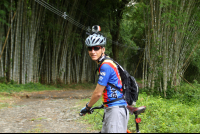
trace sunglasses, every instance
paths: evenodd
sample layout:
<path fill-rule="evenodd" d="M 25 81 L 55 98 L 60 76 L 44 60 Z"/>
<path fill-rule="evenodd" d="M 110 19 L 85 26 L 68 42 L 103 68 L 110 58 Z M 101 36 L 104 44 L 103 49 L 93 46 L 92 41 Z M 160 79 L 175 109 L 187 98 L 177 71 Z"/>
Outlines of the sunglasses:
<path fill-rule="evenodd" d="M 94 51 L 98 51 L 98 50 L 103 47 L 99 46 L 100 47 L 97 46 L 93 47 L 88 47 L 88 51 L 92 51 L 94 48 Z"/>

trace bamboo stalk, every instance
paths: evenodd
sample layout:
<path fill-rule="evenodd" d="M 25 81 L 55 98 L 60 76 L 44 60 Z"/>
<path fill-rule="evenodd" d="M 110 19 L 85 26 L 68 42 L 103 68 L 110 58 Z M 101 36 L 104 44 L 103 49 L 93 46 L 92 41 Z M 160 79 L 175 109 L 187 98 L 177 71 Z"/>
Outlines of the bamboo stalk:
<path fill-rule="evenodd" d="M 190 54 L 189 56 L 182 67 L 179 69 L 182 69 L 188 61 L 191 56 L 192 55 L 199 44 L 200 43 L 200 39 L 197 44 L 193 50 Z"/>
<path fill-rule="evenodd" d="M 134 75 L 135 77 L 135 74 L 140 63 L 142 59 L 143 54 L 144 56 L 144 50 L 142 54 L 140 57 L 139 61 L 135 70 Z"/>
<path fill-rule="evenodd" d="M 196 88 L 183 77 L 180 75 L 179 76 L 184 80 L 195 89 Z"/>
<path fill-rule="evenodd" d="M 11 26 L 10 26 L 8 31 L 7 34 L 4 44 L 3 48 L 1 52 L 0 59 L 1 61 L 1 57 L 3 53 L 7 40 L 11 29 Z M 14 14 L 13 18 L 12 19 L 12 24 L 15 17 L 17 10 Z"/>

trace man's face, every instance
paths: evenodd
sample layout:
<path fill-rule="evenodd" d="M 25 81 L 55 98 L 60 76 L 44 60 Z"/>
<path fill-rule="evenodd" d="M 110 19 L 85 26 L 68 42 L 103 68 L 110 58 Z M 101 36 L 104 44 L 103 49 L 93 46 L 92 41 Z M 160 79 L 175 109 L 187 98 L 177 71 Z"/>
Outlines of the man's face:
<path fill-rule="evenodd" d="M 88 47 L 88 51 L 89 55 L 91 58 L 91 59 L 95 61 L 99 59 L 98 58 L 101 56 L 102 52 L 104 55 L 105 49 L 106 48 L 99 46 L 95 46 L 93 47 Z"/>

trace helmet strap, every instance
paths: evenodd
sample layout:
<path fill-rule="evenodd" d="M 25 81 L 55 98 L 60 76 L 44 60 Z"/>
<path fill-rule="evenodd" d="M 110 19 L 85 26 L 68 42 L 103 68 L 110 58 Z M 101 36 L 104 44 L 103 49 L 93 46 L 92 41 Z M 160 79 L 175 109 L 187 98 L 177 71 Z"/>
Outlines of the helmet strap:
<path fill-rule="evenodd" d="M 104 58 L 103 53 L 102 53 L 100 57 L 96 60 L 98 64 L 103 58 Z"/>

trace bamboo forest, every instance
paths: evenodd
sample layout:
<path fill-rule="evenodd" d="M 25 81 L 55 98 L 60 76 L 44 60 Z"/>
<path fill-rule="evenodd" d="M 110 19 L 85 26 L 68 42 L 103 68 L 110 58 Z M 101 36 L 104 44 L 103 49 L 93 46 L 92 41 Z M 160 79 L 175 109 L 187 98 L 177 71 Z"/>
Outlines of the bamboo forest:
<path fill-rule="evenodd" d="M 200 0 L 0 0 L 0 133 L 93 133 L 113 131 L 132 133 L 200 133 L 200 28 Z M 94 34 L 94 30 L 98 31 L 98 34 Z M 89 44 L 94 41 L 97 44 Z M 104 57 L 108 55 L 111 59 Z M 134 98 L 132 102 L 130 95 Z"/>
<path fill-rule="evenodd" d="M 186 82 L 190 84 L 194 81 L 200 81 L 200 59 L 199 55 L 200 51 L 199 45 L 200 27 L 200 0 L 119 0 L 115 1 L 101 0 L 7 0 L 0 0 L 0 48 L 1 52 L 0 59 L 0 77 L 8 82 L 13 81 L 19 84 L 25 84 L 30 82 L 48 84 L 65 83 L 63 84 L 92 82 L 94 78 L 94 72 L 97 67 L 96 63 L 92 61 L 88 54 L 85 44 L 85 39 L 91 31 L 91 26 L 96 25 L 101 26 L 101 32 L 107 38 L 106 53 L 118 62 L 132 75 L 137 79 L 141 79 L 143 87 L 153 92 L 163 92 L 165 98 L 167 90 L 175 90 L 182 82 Z"/>

